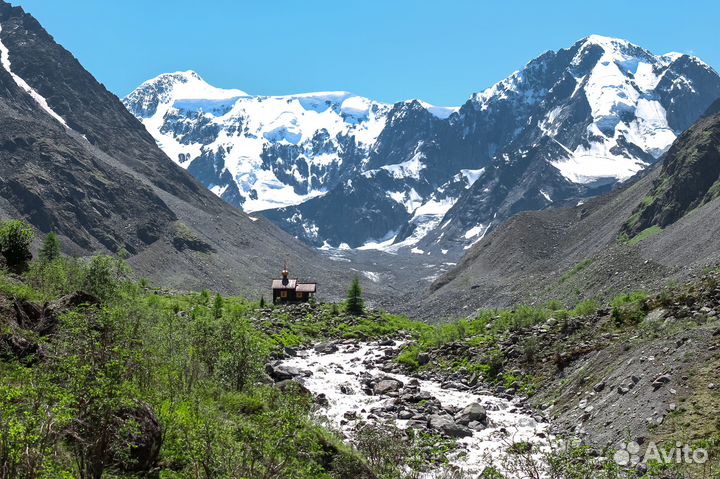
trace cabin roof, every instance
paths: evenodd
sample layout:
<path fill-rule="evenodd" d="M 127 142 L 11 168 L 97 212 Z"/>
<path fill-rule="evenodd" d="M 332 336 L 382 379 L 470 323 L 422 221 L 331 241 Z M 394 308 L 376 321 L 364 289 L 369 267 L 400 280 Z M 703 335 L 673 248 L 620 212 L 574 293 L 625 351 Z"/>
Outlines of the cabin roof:
<path fill-rule="evenodd" d="M 317 284 L 315 283 L 298 283 L 296 289 L 297 292 L 310 293 L 315 293 Z"/>
<path fill-rule="evenodd" d="M 272 279 L 272 289 L 287 290 L 292 290 L 296 289 L 297 285 L 297 278 L 292 279 Z"/>

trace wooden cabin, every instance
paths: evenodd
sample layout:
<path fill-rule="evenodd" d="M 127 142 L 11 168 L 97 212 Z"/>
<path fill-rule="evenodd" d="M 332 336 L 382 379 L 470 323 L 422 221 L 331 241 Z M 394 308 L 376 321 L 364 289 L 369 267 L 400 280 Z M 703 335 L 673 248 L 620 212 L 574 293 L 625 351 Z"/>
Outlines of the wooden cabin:
<path fill-rule="evenodd" d="M 273 299 L 273 303 L 300 303 L 309 301 L 312 296 L 316 293 L 317 283 L 300 283 L 297 278 L 289 278 L 289 273 L 286 267 L 282 272 L 282 278 L 272 280 Z"/>

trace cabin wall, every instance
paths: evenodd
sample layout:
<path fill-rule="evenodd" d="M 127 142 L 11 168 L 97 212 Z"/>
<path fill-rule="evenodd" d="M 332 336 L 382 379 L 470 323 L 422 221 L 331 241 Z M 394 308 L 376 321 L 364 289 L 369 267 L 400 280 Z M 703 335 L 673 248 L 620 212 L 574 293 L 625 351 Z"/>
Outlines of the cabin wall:
<path fill-rule="evenodd" d="M 297 294 L 295 290 L 273 290 L 273 303 L 293 303 L 308 302 L 313 293 L 302 293 L 301 297 Z M 282 291 L 286 291 L 287 293 L 286 297 L 282 297 Z"/>

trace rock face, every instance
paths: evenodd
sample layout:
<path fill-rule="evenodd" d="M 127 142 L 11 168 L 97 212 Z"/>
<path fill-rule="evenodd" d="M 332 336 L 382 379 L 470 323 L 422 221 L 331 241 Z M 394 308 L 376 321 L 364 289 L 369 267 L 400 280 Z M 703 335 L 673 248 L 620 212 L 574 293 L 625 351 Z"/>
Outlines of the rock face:
<path fill-rule="evenodd" d="M 690 211 L 711 201 L 720 196 L 720 113 L 701 120 L 681 136 L 667 153 L 658 177 L 654 180 L 652 189 L 623 226 L 622 232 L 630 238 L 654 226 L 664 228 L 681 218 Z"/>
<path fill-rule="evenodd" d="M 65 253 L 80 255 L 117 251 L 123 246 L 130 254 L 130 262 L 138 273 L 163 284 L 189 289 L 209 288 L 220 291 L 258 296 L 265 287 L 268 271 L 280 271 L 286 258 L 298 274 L 320 281 L 347 283 L 336 267 L 261 218 L 252 218 L 223 202 L 167 157 L 157 146 L 154 139 L 117 98 L 94 79 L 70 53 L 57 44 L 35 19 L 20 9 L 0 0 L 0 41 L 2 57 L 0 76 L 0 208 L 5 217 L 25 218 L 43 234 L 53 231 L 59 233 Z"/>
<path fill-rule="evenodd" d="M 0 324 L 0 329 L 4 330 L 0 336 L 0 356 L 9 359 L 16 359 L 30 362 L 42 358 L 45 350 L 37 343 L 37 336 L 42 337 L 50 336 L 56 332 L 60 315 L 81 305 L 93 306 L 99 304 L 99 300 L 94 296 L 81 292 L 77 292 L 65 296 L 57 300 L 42 306 L 26 300 L 14 300 L 10 308 L 0 306 L 0 317 L 8 318 L 7 324 Z"/>
<path fill-rule="evenodd" d="M 572 204 L 602 192 L 653 164 L 668 148 L 676 136 L 697 120 L 720 94 L 720 77 L 696 57 L 674 53 L 658 56 L 626 41 L 592 35 L 563 50 L 544 53 L 514 74 L 471 98 L 458 109 L 440 109 L 415 100 L 386 105 L 343 92 L 260 98 L 237 90 L 220 90 L 208 85 L 194 72 L 167 74 L 146 82 L 123 101 L 131 112 L 142 120 L 170 157 L 225 200 L 248 211 L 267 210 L 264 214 L 287 231 L 315 246 L 360 246 L 382 241 L 381 249 L 457 255 L 489 231 L 518 212 Z"/>

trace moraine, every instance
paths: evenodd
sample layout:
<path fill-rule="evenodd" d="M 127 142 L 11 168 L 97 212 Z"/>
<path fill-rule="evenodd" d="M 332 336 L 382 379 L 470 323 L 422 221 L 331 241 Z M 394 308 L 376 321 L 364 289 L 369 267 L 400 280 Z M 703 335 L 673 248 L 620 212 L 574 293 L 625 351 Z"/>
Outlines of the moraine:
<path fill-rule="evenodd" d="M 542 446 L 547 443 L 549 426 L 543 419 L 522 406 L 519 399 L 508 399 L 495 396 L 477 386 L 473 388 L 460 383 L 444 382 L 437 378 L 413 377 L 396 372 L 392 359 L 397 353 L 400 342 L 360 343 L 348 341 L 334 345 L 320 345 L 313 349 L 298 351 L 294 357 L 276 362 L 271 367 L 274 371 L 291 370 L 305 387 L 321 399 L 318 414 L 329 421 L 334 428 L 341 430 L 346 439 L 352 441 L 354 429 L 360 422 L 379 423 L 390 422 L 402 429 L 410 427 L 424 429 L 456 438 L 458 448 L 447 457 L 451 466 L 466 473 L 479 474 L 494 461 L 501 461 L 510 444 L 525 441 Z"/>

